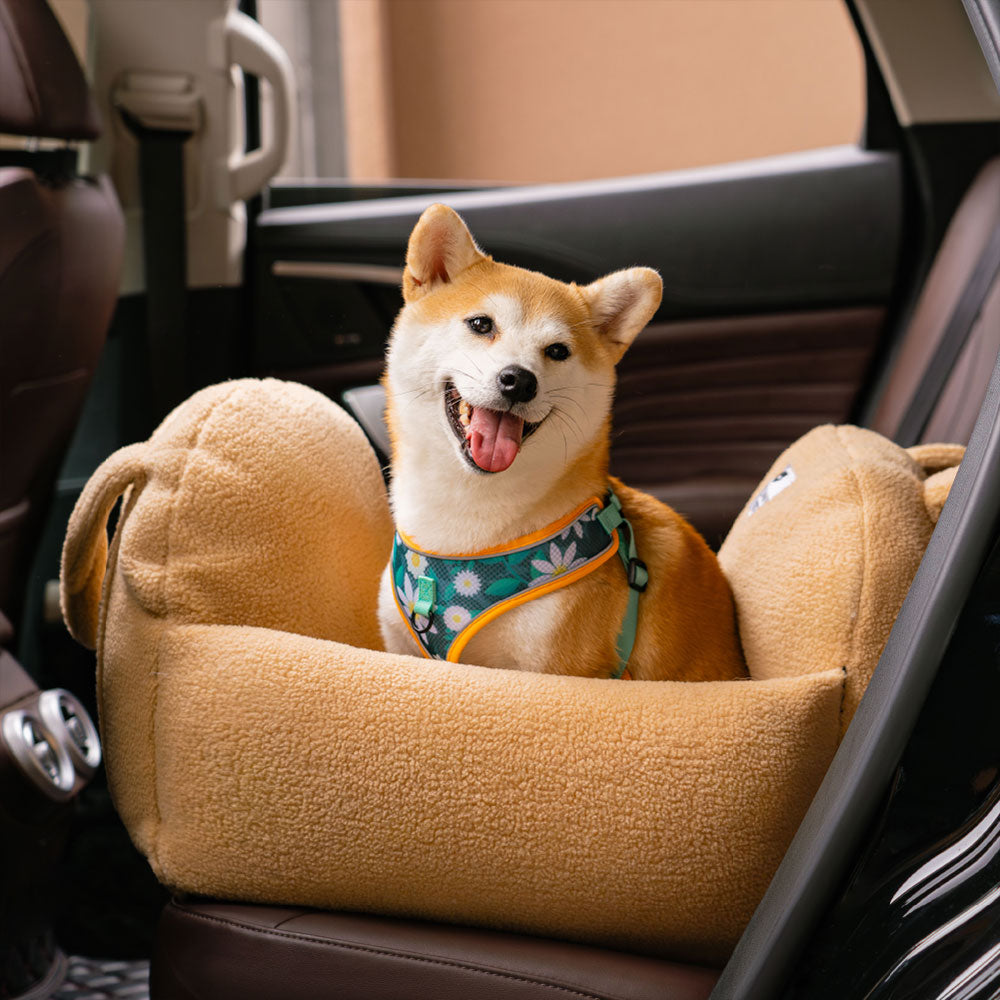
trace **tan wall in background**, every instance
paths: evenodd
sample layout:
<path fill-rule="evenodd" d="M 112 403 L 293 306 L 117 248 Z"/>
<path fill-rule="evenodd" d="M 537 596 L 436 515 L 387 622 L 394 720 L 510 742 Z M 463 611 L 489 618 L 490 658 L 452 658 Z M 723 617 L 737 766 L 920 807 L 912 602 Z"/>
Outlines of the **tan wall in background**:
<path fill-rule="evenodd" d="M 350 143 L 349 163 L 369 170 L 368 176 L 438 177 L 526 182 L 577 179 L 682 168 L 857 141 L 863 122 L 863 63 L 859 44 L 842 0 L 341 0 L 342 5 L 380 7 L 387 35 L 387 62 L 345 59 L 345 103 Z M 351 109 L 376 76 L 388 69 L 390 129 L 371 119 L 371 144 L 366 138 L 366 126 Z M 350 16 L 343 18 L 344 46 L 363 43 L 353 41 Z"/>
<path fill-rule="evenodd" d="M 395 119 L 393 108 L 388 6 L 381 0 L 340 0 L 341 33 L 342 43 L 341 62 L 344 108 L 344 135 L 348 176 L 357 178 L 390 177 L 395 169 Z"/>
<path fill-rule="evenodd" d="M 89 10 L 85 0 L 49 0 L 51 6 L 69 39 L 82 66 L 86 71 L 87 51 L 87 39 L 89 20 Z"/>
<path fill-rule="evenodd" d="M 342 54 L 332 46 L 327 58 L 341 61 L 347 172 L 351 178 L 425 177 L 522 182 L 581 179 L 684 168 L 857 141 L 864 117 L 864 76 L 861 49 L 842 0 L 339 0 Z M 50 0 L 83 62 L 89 20 L 86 0 Z M 313 109 L 316 129 L 325 126 L 323 107 Z"/>

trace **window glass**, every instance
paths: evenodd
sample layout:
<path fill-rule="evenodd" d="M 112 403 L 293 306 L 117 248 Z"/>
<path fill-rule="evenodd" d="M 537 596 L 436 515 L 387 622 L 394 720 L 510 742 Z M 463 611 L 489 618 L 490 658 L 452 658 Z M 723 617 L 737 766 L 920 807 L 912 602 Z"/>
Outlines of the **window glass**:
<path fill-rule="evenodd" d="M 302 104 L 296 150 L 285 176 L 348 176 L 359 179 L 410 177 L 518 182 L 560 181 L 685 168 L 858 141 L 864 116 L 864 71 L 860 44 L 841 0 L 341 0 L 257 0 L 261 22 L 286 46 L 300 74 Z"/>

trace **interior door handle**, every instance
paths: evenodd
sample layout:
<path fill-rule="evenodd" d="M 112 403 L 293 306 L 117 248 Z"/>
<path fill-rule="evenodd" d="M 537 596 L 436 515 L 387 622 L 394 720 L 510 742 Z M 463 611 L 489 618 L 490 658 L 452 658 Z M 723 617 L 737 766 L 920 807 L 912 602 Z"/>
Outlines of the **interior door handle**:
<path fill-rule="evenodd" d="M 229 10 L 225 17 L 213 25 L 214 63 L 225 72 L 233 65 L 268 81 L 273 92 L 271 128 L 262 148 L 250 152 L 234 151 L 217 165 L 215 183 L 216 200 L 219 208 L 225 209 L 233 203 L 252 197 L 278 172 L 289 150 L 291 125 L 296 109 L 296 88 L 293 67 L 286 53 L 274 38 L 264 30 L 257 21 L 235 10 Z"/>

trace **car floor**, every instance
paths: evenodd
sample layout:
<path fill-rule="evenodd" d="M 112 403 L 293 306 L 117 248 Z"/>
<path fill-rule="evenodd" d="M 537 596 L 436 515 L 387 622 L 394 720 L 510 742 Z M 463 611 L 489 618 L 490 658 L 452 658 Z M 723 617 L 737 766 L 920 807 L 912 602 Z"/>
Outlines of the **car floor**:
<path fill-rule="evenodd" d="M 145 961 L 113 961 L 73 956 L 68 959 L 66 978 L 62 984 L 49 1000 L 127 1000 L 149 1000 L 149 963 Z"/>

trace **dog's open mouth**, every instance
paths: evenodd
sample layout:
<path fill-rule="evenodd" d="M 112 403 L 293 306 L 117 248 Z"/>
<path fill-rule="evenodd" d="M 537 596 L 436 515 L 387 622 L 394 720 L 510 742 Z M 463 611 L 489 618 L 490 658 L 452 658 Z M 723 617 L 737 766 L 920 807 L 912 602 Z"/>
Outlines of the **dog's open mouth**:
<path fill-rule="evenodd" d="M 509 411 L 501 411 L 473 406 L 463 399 L 453 384 L 448 381 L 444 393 L 445 409 L 449 422 L 461 445 L 463 455 L 472 466 L 481 471 L 492 473 L 500 472 L 510 467 L 517 455 L 524 440 L 536 430 L 540 423 L 531 423 Z"/>

